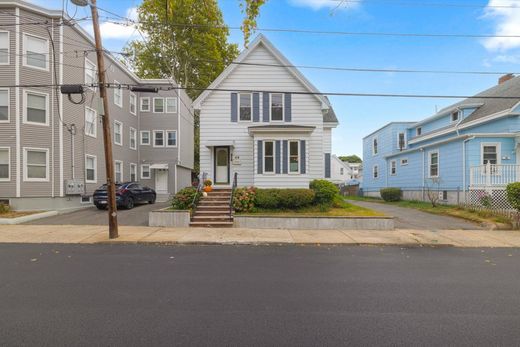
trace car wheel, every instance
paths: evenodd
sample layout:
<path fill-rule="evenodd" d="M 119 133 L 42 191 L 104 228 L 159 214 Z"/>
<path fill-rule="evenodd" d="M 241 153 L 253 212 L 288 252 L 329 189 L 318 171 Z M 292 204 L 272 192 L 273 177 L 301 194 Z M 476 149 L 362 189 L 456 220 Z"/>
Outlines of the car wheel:
<path fill-rule="evenodd" d="M 155 195 L 152 199 L 152 200 L 149 201 L 149 204 L 155 204 L 156 200 L 156 199 Z"/>
<path fill-rule="evenodd" d="M 132 197 L 129 197 L 127 200 L 126 207 L 125 205 L 126 209 L 132 209 L 134 206 L 134 201 Z"/>
<path fill-rule="evenodd" d="M 96 205 L 96 208 L 100 210 L 105 210 L 105 206 L 101 205 Z"/>

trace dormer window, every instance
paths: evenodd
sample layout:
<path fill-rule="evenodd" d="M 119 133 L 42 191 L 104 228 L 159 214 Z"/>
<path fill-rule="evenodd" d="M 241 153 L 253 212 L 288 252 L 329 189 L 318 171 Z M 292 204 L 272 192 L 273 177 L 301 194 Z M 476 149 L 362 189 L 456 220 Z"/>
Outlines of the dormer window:
<path fill-rule="evenodd" d="M 422 133 L 422 129 L 421 127 L 417 127 L 416 130 L 416 136 L 420 136 Z"/>
<path fill-rule="evenodd" d="M 451 117 L 451 121 L 453 122 L 457 122 L 459 119 L 460 112 L 458 110 L 453 112 L 452 111 Z"/>

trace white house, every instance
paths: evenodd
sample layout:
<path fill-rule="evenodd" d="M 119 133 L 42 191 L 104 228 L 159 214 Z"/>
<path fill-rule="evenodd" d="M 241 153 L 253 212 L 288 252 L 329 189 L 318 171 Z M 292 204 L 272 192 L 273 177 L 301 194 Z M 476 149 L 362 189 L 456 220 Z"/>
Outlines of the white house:
<path fill-rule="evenodd" d="M 332 129 L 338 126 L 338 122 L 330 103 L 263 35 L 259 35 L 222 73 L 194 102 L 194 109 L 200 112 L 200 170 L 213 180 L 216 186 L 229 186 L 237 172 L 239 186 L 249 186 L 281 188 L 285 187 L 298 188 L 308 187 L 310 181 L 319 178 L 331 178 L 331 143 Z"/>
<path fill-rule="evenodd" d="M 344 183 L 354 178 L 353 175 L 352 168 L 348 165 L 350 164 L 339 159 L 336 155 L 332 155 L 331 164 L 331 175 L 330 180 L 335 183 Z"/>

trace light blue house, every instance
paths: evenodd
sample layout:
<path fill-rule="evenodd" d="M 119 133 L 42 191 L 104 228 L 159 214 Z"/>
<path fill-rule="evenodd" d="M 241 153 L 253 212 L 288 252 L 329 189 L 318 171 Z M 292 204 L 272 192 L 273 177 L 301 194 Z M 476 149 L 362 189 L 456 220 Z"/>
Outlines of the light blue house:
<path fill-rule="evenodd" d="M 481 93 L 443 109 L 430 117 L 418 122 L 392 122 L 366 136 L 363 140 L 363 158 L 365 173 L 362 187 L 365 196 L 379 196 L 380 189 L 386 187 L 398 187 L 402 189 L 404 199 L 427 200 L 430 193 L 435 192 L 441 201 L 452 204 L 466 202 L 480 204 L 483 194 L 491 195 L 494 203 L 500 204 L 505 198 L 504 191 L 506 184 L 520 179 L 520 77 L 505 75 L 499 79 L 499 84 Z"/>

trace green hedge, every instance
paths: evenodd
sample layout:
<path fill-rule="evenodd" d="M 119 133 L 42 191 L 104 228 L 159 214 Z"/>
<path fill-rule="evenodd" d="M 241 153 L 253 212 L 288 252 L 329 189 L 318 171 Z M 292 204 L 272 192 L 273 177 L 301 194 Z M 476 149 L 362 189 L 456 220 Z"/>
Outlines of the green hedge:
<path fill-rule="evenodd" d="M 286 209 L 296 209 L 308 206 L 312 204 L 315 198 L 315 192 L 309 189 L 257 189 L 256 192 L 255 207 L 267 209 L 275 209 L 279 208 Z"/>
<path fill-rule="evenodd" d="M 399 201 L 401 200 L 401 189 L 399 188 L 384 188 L 380 190 L 380 194 L 383 200 L 388 202 Z"/>
<path fill-rule="evenodd" d="M 171 198 L 171 207 L 176 210 L 185 210 L 190 209 L 195 197 L 195 203 L 199 203 L 198 202 L 202 194 L 203 193 L 197 192 L 196 188 L 192 187 L 188 187 L 181 190 Z"/>
<path fill-rule="evenodd" d="M 516 209 L 518 211 L 520 211 L 520 182 L 515 182 L 513 183 L 509 183 L 506 188 L 507 198 L 512 207 Z"/>
<path fill-rule="evenodd" d="M 315 196 L 314 200 L 315 204 L 320 205 L 330 205 L 334 202 L 334 197 L 340 193 L 339 189 L 336 185 L 329 181 L 321 179 L 317 179 L 310 182 L 310 189 L 315 192 Z"/>

